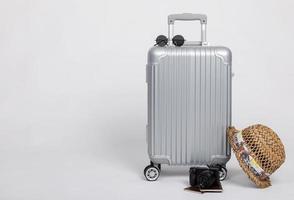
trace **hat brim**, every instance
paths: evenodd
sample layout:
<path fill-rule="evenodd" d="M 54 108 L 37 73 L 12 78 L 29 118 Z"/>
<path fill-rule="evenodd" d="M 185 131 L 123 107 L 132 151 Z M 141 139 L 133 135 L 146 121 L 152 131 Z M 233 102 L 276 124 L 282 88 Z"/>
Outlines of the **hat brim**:
<path fill-rule="evenodd" d="M 233 129 L 229 128 L 228 133 L 228 139 L 230 144 L 237 159 L 239 163 L 239 164 L 243 170 L 248 176 L 250 180 L 254 182 L 259 188 L 265 188 L 271 186 L 271 184 L 270 179 L 265 180 L 261 180 L 252 172 L 248 166 L 244 161 L 242 158 L 240 153 L 239 152 L 238 148 L 234 142 L 234 138 L 233 137 L 236 129 L 232 130 Z"/>

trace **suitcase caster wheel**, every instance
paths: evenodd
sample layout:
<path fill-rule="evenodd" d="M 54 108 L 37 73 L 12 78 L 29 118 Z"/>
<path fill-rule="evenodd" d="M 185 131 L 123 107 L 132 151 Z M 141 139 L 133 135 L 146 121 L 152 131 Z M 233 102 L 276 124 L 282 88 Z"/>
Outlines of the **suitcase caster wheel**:
<path fill-rule="evenodd" d="M 226 179 L 227 175 L 227 169 L 225 167 L 221 166 L 219 169 L 219 177 L 220 181 L 222 181 Z"/>
<path fill-rule="evenodd" d="M 145 178 L 149 181 L 156 181 L 158 178 L 160 174 L 160 170 L 156 167 L 152 165 L 147 166 L 144 170 L 144 174 Z"/>

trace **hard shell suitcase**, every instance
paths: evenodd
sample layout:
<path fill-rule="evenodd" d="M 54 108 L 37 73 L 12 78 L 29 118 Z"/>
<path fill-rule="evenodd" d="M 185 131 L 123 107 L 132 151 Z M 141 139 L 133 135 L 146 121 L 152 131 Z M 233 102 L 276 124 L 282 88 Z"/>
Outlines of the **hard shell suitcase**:
<path fill-rule="evenodd" d="M 151 181 L 156 180 L 159 176 L 161 168 L 161 164 L 194 166 L 195 165 L 219 166 L 221 180 L 226 177 L 226 170 L 225 166 L 230 157 L 230 148 L 226 134 L 226 130 L 231 124 L 231 99 L 232 57 L 230 49 L 222 46 L 209 46 L 206 41 L 206 29 L 207 19 L 206 15 L 184 13 L 186 14 L 176 14 L 168 16 L 168 44 L 165 46 L 155 46 L 150 49 L 148 53 L 148 62 L 146 68 L 146 80 L 148 87 L 148 113 L 147 136 L 148 153 L 151 164 L 145 168 L 144 173 L 146 179 Z M 199 20 L 201 24 L 201 42 L 188 42 L 186 40 L 184 45 L 179 47 L 172 44 L 173 30 L 174 22 L 178 20 L 183 20 L 188 21 Z"/>

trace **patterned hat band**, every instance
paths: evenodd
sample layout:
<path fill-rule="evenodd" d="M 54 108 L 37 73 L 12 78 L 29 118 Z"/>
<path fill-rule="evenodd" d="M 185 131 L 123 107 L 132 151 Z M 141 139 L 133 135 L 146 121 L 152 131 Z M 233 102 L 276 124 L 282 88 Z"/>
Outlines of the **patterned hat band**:
<path fill-rule="evenodd" d="M 269 180 L 269 178 L 270 174 L 266 173 L 262 168 L 256 161 L 252 156 L 250 149 L 250 148 L 247 147 L 246 143 L 243 138 L 242 133 L 242 131 L 239 131 L 235 133 L 234 138 L 234 142 L 238 149 L 237 148 L 237 153 L 239 153 L 241 158 L 250 170 L 255 175 L 261 180 Z"/>

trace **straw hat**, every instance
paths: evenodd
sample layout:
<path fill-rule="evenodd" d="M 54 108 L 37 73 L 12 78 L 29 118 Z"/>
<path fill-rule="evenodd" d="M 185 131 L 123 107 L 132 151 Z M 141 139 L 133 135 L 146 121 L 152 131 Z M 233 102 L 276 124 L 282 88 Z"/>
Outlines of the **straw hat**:
<path fill-rule="evenodd" d="M 271 129 L 263 125 L 257 124 L 246 128 L 241 131 L 239 131 L 233 127 L 228 128 L 228 138 L 233 150 L 240 165 L 244 171 L 249 177 L 258 187 L 263 188 L 270 186 L 271 184 L 269 176 L 274 172 L 284 163 L 285 159 L 285 152 L 284 147 L 280 139 L 276 133 Z"/>

